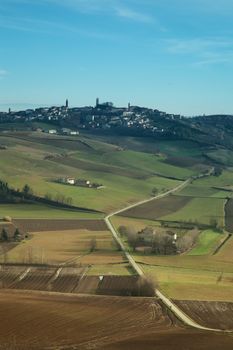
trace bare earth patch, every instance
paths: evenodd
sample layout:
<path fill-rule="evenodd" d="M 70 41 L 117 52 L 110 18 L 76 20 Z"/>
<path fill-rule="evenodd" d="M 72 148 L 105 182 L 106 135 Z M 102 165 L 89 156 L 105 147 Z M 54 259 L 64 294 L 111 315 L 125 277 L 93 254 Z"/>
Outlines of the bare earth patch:
<path fill-rule="evenodd" d="M 35 292 L 11 291 L 4 292 L 0 291 L 0 315 L 1 319 L 0 336 L 0 349 L 29 350 L 57 349 L 70 350 L 104 349 L 109 350 L 128 350 L 132 349 L 161 350 L 171 349 L 176 350 L 186 349 L 191 350 L 197 349 L 204 350 L 232 350 L 233 338 L 225 334 L 218 334 L 189 329 L 182 327 L 179 322 L 169 315 L 163 308 L 157 300 L 150 298 L 137 298 L 90 296 L 82 296 Z"/>
<path fill-rule="evenodd" d="M 191 201 L 191 198 L 183 196 L 177 196 L 171 195 L 161 199 L 156 199 L 150 202 L 141 205 L 130 209 L 120 214 L 123 216 L 152 220 L 154 220 L 164 216 L 175 212 L 182 208 L 188 203 Z"/>

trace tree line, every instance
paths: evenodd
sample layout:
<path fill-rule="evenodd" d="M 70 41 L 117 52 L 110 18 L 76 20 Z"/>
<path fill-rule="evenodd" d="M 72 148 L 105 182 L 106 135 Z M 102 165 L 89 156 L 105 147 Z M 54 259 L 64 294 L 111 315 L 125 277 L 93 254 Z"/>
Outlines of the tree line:
<path fill-rule="evenodd" d="M 60 193 L 53 195 L 49 193 L 45 194 L 45 196 L 41 197 L 36 194 L 31 186 L 27 184 L 25 184 L 21 190 L 19 189 L 16 190 L 8 185 L 8 183 L 2 180 L 0 180 L 0 197 L 2 201 L 18 202 L 37 201 L 43 202 L 49 204 L 58 204 L 63 205 L 72 206 L 73 202 L 73 199 L 64 195 Z"/>
<path fill-rule="evenodd" d="M 119 226 L 118 230 L 120 234 L 126 236 L 128 242 L 130 247 L 135 251 L 140 247 L 143 248 L 144 252 L 147 250 L 149 252 L 156 255 L 173 255 L 182 253 L 192 248 L 196 242 L 199 234 L 198 228 L 195 228 L 187 232 L 182 237 L 177 237 L 177 234 L 171 231 L 162 231 L 151 227 L 147 227 L 140 231 L 137 231 L 134 227 L 130 226 L 129 227 L 123 226 Z"/>
<path fill-rule="evenodd" d="M 8 242 L 12 241 L 12 240 L 16 242 L 21 241 L 22 237 L 22 235 L 18 228 L 15 229 L 13 236 L 10 235 L 5 227 L 3 227 L 1 231 L 1 233 L 0 238 L 1 242 Z"/>

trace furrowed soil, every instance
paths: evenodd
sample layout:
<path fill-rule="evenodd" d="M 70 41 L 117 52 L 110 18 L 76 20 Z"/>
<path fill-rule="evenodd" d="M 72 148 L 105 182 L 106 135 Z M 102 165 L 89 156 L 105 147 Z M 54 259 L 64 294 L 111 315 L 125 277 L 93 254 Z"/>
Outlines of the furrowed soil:
<path fill-rule="evenodd" d="M 52 231 L 58 231 L 80 229 L 85 229 L 91 231 L 103 231 L 108 230 L 104 220 L 87 220 L 89 219 L 69 220 L 58 219 L 54 220 L 38 219 L 15 219 L 14 222 L 15 225 L 27 232 Z"/>
<path fill-rule="evenodd" d="M 152 220 L 154 220 L 164 216 L 168 215 L 177 211 L 182 208 L 188 203 L 192 200 L 188 197 L 182 196 L 177 196 L 171 195 L 164 198 L 157 200 L 156 198 L 155 200 L 141 205 L 130 209 L 120 214 L 122 216 L 123 216 Z"/>
<path fill-rule="evenodd" d="M 233 233 L 233 199 L 229 199 L 231 200 L 228 200 L 225 206 L 225 220 L 226 230 L 229 232 Z"/>
<path fill-rule="evenodd" d="M 176 304 L 189 316 L 197 322 L 202 325 L 206 327 L 223 329 L 224 330 L 233 330 L 233 303 L 225 302 L 218 302 L 196 301 L 175 301 Z"/>
<path fill-rule="evenodd" d="M 219 349 L 230 350 L 233 345 L 233 338 L 228 335 L 201 332 L 182 327 L 180 323 L 167 313 L 157 300 L 150 298 L 136 298 L 68 295 L 52 293 L 13 291 L 0 291 L 0 315 L 1 319 L 0 336 L 0 350 L 11 350 L 58 350 L 106 349 L 110 350 L 131 349 L 151 349 L 162 350 L 169 349 L 176 350 L 187 349 L 192 350 L 196 349 L 215 350 Z"/>

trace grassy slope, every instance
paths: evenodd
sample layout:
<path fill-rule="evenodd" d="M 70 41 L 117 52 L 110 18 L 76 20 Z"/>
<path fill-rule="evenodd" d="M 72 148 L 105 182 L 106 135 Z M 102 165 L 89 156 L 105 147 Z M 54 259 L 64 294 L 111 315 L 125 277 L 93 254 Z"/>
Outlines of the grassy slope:
<path fill-rule="evenodd" d="M 79 230 L 72 230 L 36 232 L 30 235 L 30 239 L 26 240 L 8 252 L 7 257 L 8 262 L 15 263 L 29 262 L 34 263 L 40 263 L 43 256 L 43 262 L 51 264 L 63 263 L 67 261 L 80 262 L 83 256 L 87 256 L 89 260 L 91 255 L 96 252 L 90 252 L 90 247 L 91 241 L 94 237 L 96 240 L 96 244 L 95 251 L 98 252 L 98 257 L 99 263 L 111 263 L 115 256 L 115 262 L 123 262 L 122 254 L 118 252 L 116 247 L 113 243 L 112 234 L 108 231 L 99 232 L 84 230 Z M 28 252 L 30 252 L 30 257 L 31 261 L 28 261 Z M 110 254 L 114 255 L 112 259 Z"/>
<path fill-rule="evenodd" d="M 129 151 L 121 151 L 115 152 L 111 154 L 107 153 L 101 155 L 91 154 L 91 158 L 87 152 L 86 157 L 89 159 L 100 162 L 105 164 L 118 165 L 125 169 L 129 168 L 137 172 L 139 169 L 144 170 L 145 173 L 149 173 L 153 174 L 154 173 L 166 176 L 169 176 L 184 179 L 192 175 L 193 173 L 191 170 L 178 167 L 164 163 L 164 157 L 145 153 L 128 150 Z"/>
<path fill-rule="evenodd" d="M 233 240 L 231 240 L 222 248 L 218 254 L 212 255 L 215 250 L 227 236 L 227 234 L 220 234 L 211 230 L 205 230 L 200 234 L 199 239 L 196 245 L 189 253 L 176 256 L 160 256 L 146 255 L 138 253 L 133 253 L 136 261 L 140 263 L 143 270 L 158 281 L 162 291 L 172 298 L 190 300 L 225 300 L 233 301 L 232 292 L 233 266 L 232 250 Z M 135 220 L 131 218 L 119 217 L 115 217 L 111 220 L 117 229 L 120 225 L 131 226 L 139 230 L 146 226 L 155 224 L 155 222 L 144 220 Z"/>
<path fill-rule="evenodd" d="M 152 138 L 144 137 L 113 136 L 110 137 L 106 136 L 95 135 L 95 138 L 103 142 L 111 142 L 125 149 L 128 149 L 136 151 L 151 153 L 164 153 L 170 156 L 178 156 L 183 155 L 181 156 L 196 157 L 201 157 L 203 150 L 201 146 L 195 143 L 190 141 L 174 140 L 156 140 Z M 86 133 L 87 137 L 93 137 Z"/>
<path fill-rule="evenodd" d="M 229 166 L 233 166 L 233 152 L 229 150 L 223 149 L 219 149 L 214 151 L 208 152 L 206 153 L 208 157 L 217 162 L 224 165 Z"/>
<path fill-rule="evenodd" d="M 182 269 L 177 269 L 173 267 L 156 267 L 141 265 L 144 271 L 159 280 L 160 286 L 164 293 L 171 298 L 179 300 L 184 300 L 229 301 L 233 301 L 232 288 L 232 283 L 233 273 L 224 273 L 222 280 L 221 277 L 222 271 L 209 271 L 207 272 L 200 269 L 190 269 L 186 268 Z"/>
<path fill-rule="evenodd" d="M 184 177 L 191 175 L 192 171 L 168 165 L 157 157 L 143 153 L 128 151 L 117 151 L 116 146 L 88 140 L 89 144 L 85 146 L 87 140 L 80 138 L 81 142 L 71 141 L 67 143 L 67 149 L 57 147 L 60 143 L 55 138 L 51 138 L 51 146 L 49 145 L 50 139 L 44 144 L 40 135 L 37 137 L 25 134 L 19 134 L 20 139 L 13 137 L 0 137 L 0 143 L 8 143 L 8 150 L 1 151 L 0 164 L 0 178 L 6 179 L 9 183 L 17 188 L 21 188 L 26 183 L 32 186 L 36 193 L 42 195 L 46 193 L 52 193 L 54 196 L 59 193 L 72 197 L 75 205 L 99 210 L 108 211 L 125 206 L 125 205 L 142 199 L 150 196 L 152 189 L 155 187 L 159 190 L 176 186 L 178 181 L 155 176 L 155 172 L 162 173 L 169 176 L 172 172 L 173 176 Z M 82 178 L 89 179 L 94 182 L 102 183 L 106 188 L 100 190 L 96 190 L 57 184 L 50 181 L 60 177 L 66 176 L 73 176 L 77 178 Z M 44 155 L 66 153 L 71 160 L 69 166 L 56 162 L 44 160 Z M 77 159 L 84 160 L 95 164 L 95 170 L 72 166 L 72 159 Z M 110 163 L 119 169 L 118 175 L 114 174 Z M 109 167 L 108 171 L 103 171 L 101 164 Z M 138 178 L 134 178 L 136 173 Z"/>
<path fill-rule="evenodd" d="M 196 246 L 190 253 L 179 256 L 160 257 L 152 256 L 148 257 L 136 256 L 137 261 L 145 263 L 150 265 L 142 265 L 143 269 L 159 280 L 162 290 L 172 298 L 185 299 L 189 300 L 193 299 L 200 300 L 223 300 L 233 301 L 232 295 L 233 261 L 232 254 L 230 254 L 232 243 L 231 239 L 216 255 L 212 254 L 217 245 L 226 238 L 226 234 L 222 235 L 208 230 L 202 233 Z"/>
<path fill-rule="evenodd" d="M 52 264 L 62 264 L 71 262 L 74 263 L 89 267 L 88 271 L 88 275 L 128 275 L 133 274 L 133 272 L 122 253 L 117 248 L 113 241 L 112 234 L 108 231 L 96 231 L 80 230 L 66 230 L 54 232 L 55 231 L 36 232 L 30 235 L 30 239 L 24 241 L 19 244 L 8 252 L 5 256 L 0 255 L 0 261 L 6 261 L 9 263 L 33 263 L 37 264 L 43 263 Z M 96 246 L 93 252 L 90 251 L 90 246 L 92 238 L 96 238 Z"/>
<path fill-rule="evenodd" d="M 90 213 L 81 211 L 77 211 L 66 209 L 61 209 L 53 207 L 40 204 L 0 204 L 0 217 L 9 216 L 16 219 L 16 218 L 43 219 L 69 219 L 88 218 L 92 219 L 102 218 L 104 215 L 100 213 Z"/>
<path fill-rule="evenodd" d="M 198 240 L 195 246 L 188 254 L 189 255 L 207 255 L 213 253 L 214 251 L 219 245 L 223 238 L 225 238 L 225 235 L 220 234 L 220 233 L 210 229 L 204 231 L 199 235 Z"/>
<path fill-rule="evenodd" d="M 210 187 L 214 186 L 218 187 L 231 186 L 233 182 L 233 173 L 231 168 L 228 169 L 223 171 L 221 175 L 216 177 L 217 176 L 212 176 L 207 178 L 203 178 L 196 181 L 195 184 L 199 186 L 206 187 Z"/>
<path fill-rule="evenodd" d="M 211 219 L 214 218 L 217 220 L 220 225 L 223 225 L 224 219 L 224 214 L 223 210 L 225 199 L 219 198 L 193 198 L 191 202 L 189 202 L 186 206 L 172 214 L 168 215 L 162 217 L 163 220 L 180 221 L 190 221 L 194 222 L 196 221 L 205 224 L 209 224 Z"/>
<path fill-rule="evenodd" d="M 218 187 L 216 188 L 231 186 L 233 183 L 233 172 L 230 169 L 223 171 L 222 175 L 217 177 L 213 176 L 197 180 L 192 184 L 187 187 L 177 194 L 186 196 L 193 197 L 192 201 L 180 210 L 170 215 L 163 217 L 163 219 L 168 220 L 182 220 L 186 221 L 190 220 L 194 221 L 196 220 L 202 223 L 207 224 L 209 223 L 211 218 L 216 218 L 219 224 L 223 225 L 224 221 L 224 207 L 226 198 L 232 194 L 227 191 L 223 191 L 213 188 Z"/>
<path fill-rule="evenodd" d="M 219 191 L 219 190 L 212 187 L 205 187 L 197 185 L 195 183 L 190 185 L 178 193 L 176 194 L 178 195 L 196 197 L 209 197 L 226 198 L 228 194 L 228 192 L 226 191 Z"/>
<path fill-rule="evenodd" d="M 139 253 L 133 253 L 136 261 L 140 263 L 143 270 L 158 281 L 161 289 L 171 298 L 192 300 L 226 300 L 233 301 L 232 292 L 233 267 L 232 248 L 233 240 L 231 240 L 222 248 L 218 254 L 212 255 L 215 250 L 227 236 L 227 234 L 220 234 L 211 230 L 205 230 L 200 234 L 199 239 L 196 245 L 189 253 L 175 256 L 162 256 L 146 255 Z M 119 217 L 115 217 L 111 220 L 116 228 L 122 225 L 131 226 L 139 230 L 149 225 L 152 226 L 156 223 L 145 220 L 135 220 L 131 218 Z"/>
<path fill-rule="evenodd" d="M 136 201 L 149 196 L 153 187 L 160 189 L 173 187 L 179 182 L 152 175 L 158 173 L 168 176 L 175 176 L 184 178 L 193 174 L 191 170 L 165 164 L 162 156 L 139 152 L 144 147 L 143 152 L 166 153 L 173 156 L 200 156 L 201 151 L 192 144 L 187 144 L 183 142 L 169 142 L 143 143 L 141 139 L 127 139 L 128 147 L 135 150 L 118 151 L 114 145 L 110 145 L 103 142 L 85 139 L 91 148 L 87 150 L 83 145 L 70 145 L 67 149 L 56 144 L 44 144 L 40 142 L 5 138 L 1 143 L 8 142 L 9 149 L 0 153 L 1 177 L 6 178 L 10 183 L 20 187 L 26 182 L 32 185 L 37 193 L 64 193 L 68 196 L 72 195 L 75 204 L 109 211 L 115 208 L 124 206 L 128 203 Z M 204 255 L 199 256 L 189 255 L 170 257 L 136 256 L 137 260 L 150 265 L 141 265 L 146 271 L 159 278 L 161 287 L 169 296 L 179 299 L 195 299 L 232 300 L 232 290 L 231 281 L 233 276 L 231 248 L 227 248 L 226 254 L 221 250 L 216 256 Z M 210 217 L 215 216 L 222 220 L 224 192 L 213 190 L 212 186 L 230 186 L 233 182 L 233 174 L 229 171 L 224 171 L 221 176 L 198 180 L 181 194 L 193 196 L 206 196 L 211 198 L 206 199 L 196 198 L 178 213 L 181 218 L 197 219 L 208 223 Z M 65 176 L 72 176 L 85 178 L 105 184 L 106 189 L 98 191 L 55 184 L 48 181 L 56 174 L 56 177 Z M 50 153 L 56 154 L 67 153 L 71 159 L 79 159 L 99 165 L 98 171 L 80 167 L 69 166 L 44 160 L 44 156 Z M 208 238 L 200 239 L 199 253 L 208 254 L 215 243 L 212 234 L 208 234 Z M 30 211 L 31 218 L 40 213 L 46 214 L 47 208 Z M 29 208 L 23 208 L 21 214 L 18 209 L 16 215 L 25 215 L 25 211 L 29 212 Z M 118 167 L 118 175 L 111 173 L 112 167 Z M 102 171 L 102 164 L 109 167 L 109 171 Z M 67 212 L 68 217 L 73 217 L 73 212 Z M 59 214 L 54 212 L 54 216 L 60 215 L 59 209 Z M 136 225 L 141 226 L 140 222 L 137 221 Z M 213 199 L 212 197 L 220 197 L 220 199 Z M 101 271 L 106 271 L 104 265 Z M 121 139 L 119 145 L 123 147 Z M 5 213 L 9 215 L 7 207 Z M 49 217 L 53 216 L 50 212 Z"/>
<path fill-rule="evenodd" d="M 218 253 L 218 258 L 225 262 L 233 262 L 233 258 L 232 254 L 233 250 L 233 236 L 231 236 L 231 237 L 222 248 Z"/>

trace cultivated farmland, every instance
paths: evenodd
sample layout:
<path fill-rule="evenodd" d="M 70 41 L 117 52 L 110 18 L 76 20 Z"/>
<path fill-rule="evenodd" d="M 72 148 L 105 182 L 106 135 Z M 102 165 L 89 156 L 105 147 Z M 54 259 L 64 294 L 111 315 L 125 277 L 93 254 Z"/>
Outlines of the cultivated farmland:
<path fill-rule="evenodd" d="M 64 293 L 74 293 L 78 294 L 82 293 L 89 294 L 116 295 L 135 296 L 143 294 L 137 282 L 138 280 L 138 276 L 120 275 L 120 269 L 118 269 L 118 275 L 112 275 L 110 271 L 111 267 L 108 268 L 105 272 L 101 270 L 102 266 L 98 270 L 98 274 L 87 274 L 90 269 L 90 265 L 81 265 L 78 267 L 65 266 L 59 267 L 44 266 L 16 265 L 0 265 L 0 289 L 36 290 Z"/>
<path fill-rule="evenodd" d="M 228 200 L 225 206 L 225 222 L 227 231 L 231 232 L 232 234 L 233 232 L 233 199 L 229 199 L 231 200 Z"/>
<path fill-rule="evenodd" d="M 80 230 L 67 230 L 51 231 L 33 232 L 30 236 L 31 238 L 20 244 L 8 252 L 8 261 L 14 263 L 31 263 L 44 264 L 42 263 L 51 264 L 56 264 L 67 263 L 70 261 L 78 263 L 80 258 L 87 254 L 91 254 L 91 243 L 92 239 L 95 239 L 95 245 L 94 250 L 102 251 L 103 252 L 108 251 L 110 252 L 114 250 L 111 234 L 107 231 L 98 231 Z M 121 257 L 120 252 L 119 255 Z"/>
<path fill-rule="evenodd" d="M 1 154 L 0 165 L 0 178 L 7 181 L 10 186 L 21 189 L 26 183 L 32 187 L 35 193 L 40 196 L 48 195 L 54 198 L 60 195 L 71 198 L 74 205 L 78 207 L 97 210 L 103 212 L 109 212 L 150 196 L 154 187 L 159 191 L 174 187 L 179 183 L 179 179 L 184 179 L 194 174 L 193 170 L 166 164 L 163 157 L 138 151 L 125 150 L 116 146 L 100 141 L 93 141 L 82 136 L 75 138 L 59 137 L 36 133 L 19 133 L 0 134 L 0 143 L 7 142 L 8 148 Z M 0 210 L 0 215 L 9 215 L 13 217 L 34 218 L 75 218 L 75 212 L 48 207 L 24 207 L 25 204 L 16 208 L 10 204 L 4 204 Z M 54 182 L 57 178 L 65 178 L 71 176 L 77 179 L 86 179 L 96 183 L 103 184 L 103 188 L 99 190 L 82 187 L 65 185 Z M 92 217 L 92 213 L 84 212 L 85 217 Z"/>
<path fill-rule="evenodd" d="M 84 219 L 84 218 L 91 219 L 98 219 L 103 217 L 103 213 L 83 211 L 74 210 L 70 209 L 62 209 L 52 206 L 45 205 L 34 203 L 29 204 L 0 204 L 0 218 L 5 216 L 9 216 L 16 219 L 51 219 L 55 220 L 60 219 L 75 219 L 79 218 Z"/>
<path fill-rule="evenodd" d="M 125 216 L 144 219 L 153 220 L 157 219 L 164 216 L 177 211 L 181 208 L 185 206 L 190 200 L 190 198 L 186 197 L 171 195 L 161 199 L 157 199 L 128 210 L 122 213 L 121 212 L 121 216 Z"/>
<path fill-rule="evenodd" d="M 1 328 L 0 335 L 1 344 L 6 346 L 11 343 L 14 338 L 18 345 L 25 346 L 24 349 L 42 349 L 53 344 L 54 348 L 62 343 L 63 346 L 74 345 L 80 349 L 86 349 L 94 346 L 99 349 L 106 344 L 115 343 L 119 338 L 119 330 L 121 333 L 121 339 L 125 339 L 140 334 L 144 334 L 172 328 L 171 321 L 168 316 L 164 314 L 160 305 L 147 299 L 135 299 L 131 300 L 123 298 L 103 297 L 82 297 L 47 294 L 29 293 L 9 293 L 7 294 L 0 292 L 1 317 L 8 314 L 8 319 L 12 327 Z M 38 323 L 41 319 L 40 327 L 38 329 Z M 30 331 L 26 325 L 30 323 Z M 25 345 L 25 334 L 27 341 Z M 23 316 L 24 322 L 21 321 Z M 151 306 L 155 303 L 155 307 Z"/>
<path fill-rule="evenodd" d="M 170 214 L 164 215 L 160 218 L 167 221 L 184 221 L 188 222 L 189 221 L 209 225 L 212 218 L 216 219 L 219 225 L 223 227 L 224 219 L 224 211 L 225 199 L 219 198 L 193 198 L 192 200 L 187 202 L 187 204 L 180 209 Z M 190 198 L 189 196 L 185 198 Z"/>
<path fill-rule="evenodd" d="M 207 350 L 217 350 L 221 348 L 232 350 L 232 337 L 227 335 L 210 333 L 207 334 L 197 330 L 184 329 L 178 321 L 165 311 L 158 301 L 148 298 L 137 298 L 90 296 L 82 296 L 33 292 L 28 293 L 23 291 L 7 292 L 0 291 L 0 313 L 2 324 L 0 331 L 0 349 L 11 349 L 13 344 L 17 344 L 17 350 L 40 350 L 49 349 L 54 350 L 58 348 L 87 350 L 92 348 L 112 350 L 133 349 L 138 350 L 144 348 L 151 350 L 156 346 L 158 350 L 166 349 L 177 350 L 183 348 L 196 349 Z"/>
<path fill-rule="evenodd" d="M 233 303 L 220 302 L 196 301 L 180 301 L 174 301 L 185 313 L 191 317 L 197 322 L 202 325 L 206 327 L 217 328 L 225 330 L 233 330 L 233 316 L 232 318 L 233 310 Z"/>
<path fill-rule="evenodd" d="M 225 262 L 233 263 L 233 236 L 231 236 L 222 247 L 218 253 L 217 254 L 218 259 Z"/>
<path fill-rule="evenodd" d="M 67 220 L 60 219 L 54 220 L 39 220 L 41 219 L 27 220 L 19 219 L 14 221 L 15 225 L 23 229 L 24 231 L 29 232 L 55 231 L 74 230 L 82 230 L 82 229 L 90 231 L 106 231 L 107 227 L 104 220 L 87 220 L 83 219 L 77 220 L 71 220 L 73 219 Z"/>

